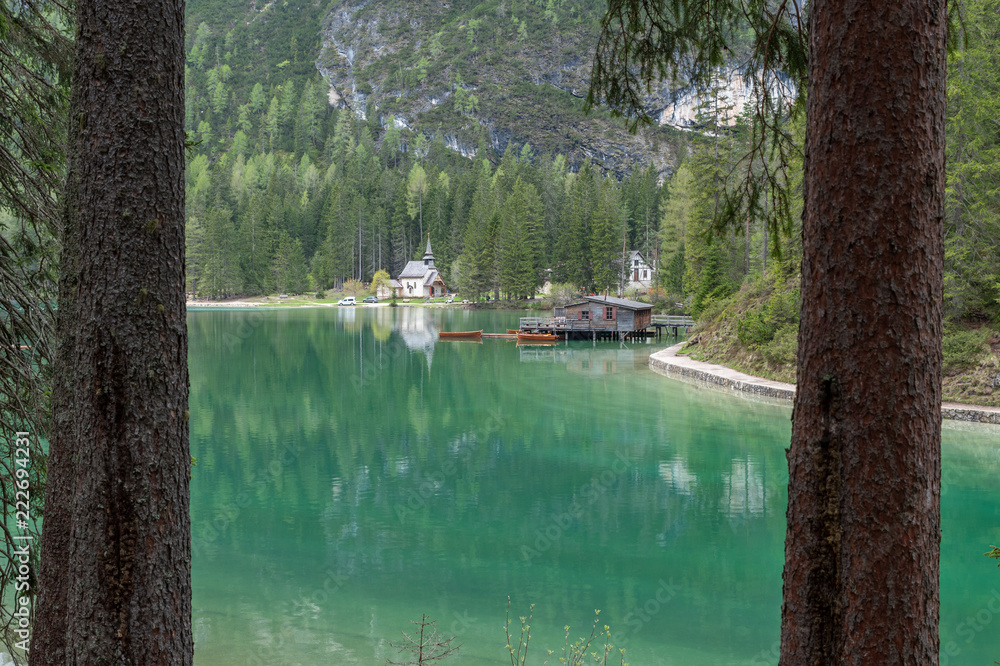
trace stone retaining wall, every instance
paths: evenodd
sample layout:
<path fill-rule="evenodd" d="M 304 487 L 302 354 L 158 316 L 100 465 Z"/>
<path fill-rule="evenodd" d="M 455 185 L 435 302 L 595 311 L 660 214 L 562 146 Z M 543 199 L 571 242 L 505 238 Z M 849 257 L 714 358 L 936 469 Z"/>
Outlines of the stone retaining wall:
<path fill-rule="evenodd" d="M 654 370 L 661 370 L 666 373 L 680 375 L 728 389 L 784 400 L 792 400 L 794 396 L 794 390 L 783 389 L 759 384 L 743 380 L 727 378 L 710 372 L 673 363 L 667 360 L 651 356 L 649 363 Z"/>
<path fill-rule="evenodd" d="M 674 354 L 683 345 L 676 345 L 668 349 L 650 356 L 649 363 L 651 368 L 664 374 L 678 375 L 723 388 L 781 400 L 793 400 L 795 393 L 794 388 L 790 389 L 774 385 L 766 380 L 753 381 L 755 379 L 743 374 L 741 378 L 726 377 L 723 373 L 737 374 L 725 367 L 694 361 L 685 357 L 678 357 Z M 968 422 L 1000 425 L 1000 409 L 950 403 L 945 403 L 942 408 L 942 415 L 944 419 Z M 710 368 L 718 368 L 720 373 L 713 372 Z M 690 367 L 695 364 L 701 367 Z"/>
<path fill-rule="evenodd" d="M 1000 425 L 1000 411 L 987 410 L 965 405 L 961 406 L 952 405 L 948 404 L 943 406 L 942 411 L 943 418 L 952 420 L 979 423 L 986 423 Z"/>

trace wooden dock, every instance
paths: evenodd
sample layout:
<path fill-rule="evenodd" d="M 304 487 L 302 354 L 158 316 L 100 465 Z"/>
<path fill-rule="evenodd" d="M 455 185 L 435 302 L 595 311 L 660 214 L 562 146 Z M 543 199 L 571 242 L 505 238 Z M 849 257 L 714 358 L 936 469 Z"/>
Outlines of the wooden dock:
<path fill-rule="evenodd" d="M 673 337 L 678 337 L 681 328 L 686 334 L 695 324 L 694 319 L 688 316 L 668 315 L 652 315 L 651 326 L 655 327 L 656 331 L 656 336 L 660 337 L 664 330 L 670 330 Z"/>
<path fill-rule="evenodd" d="M 487 339 L 495 339 L 516 340 L 517 338 L 516 334 L 498 333 L 484 333 L 482 334 L 482 338 Z"/>

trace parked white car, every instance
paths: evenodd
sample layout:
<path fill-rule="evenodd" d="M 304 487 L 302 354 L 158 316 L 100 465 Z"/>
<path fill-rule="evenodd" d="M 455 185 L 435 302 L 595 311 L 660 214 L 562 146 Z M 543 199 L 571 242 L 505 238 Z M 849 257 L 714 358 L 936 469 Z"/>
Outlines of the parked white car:
<path fill-rule="evenodd" d="M 341 306 L 348 305 L 352 305 L 350 306 L 356 305 L 356 297 L 344 297 L 338 301 L 337 305 Z"/>

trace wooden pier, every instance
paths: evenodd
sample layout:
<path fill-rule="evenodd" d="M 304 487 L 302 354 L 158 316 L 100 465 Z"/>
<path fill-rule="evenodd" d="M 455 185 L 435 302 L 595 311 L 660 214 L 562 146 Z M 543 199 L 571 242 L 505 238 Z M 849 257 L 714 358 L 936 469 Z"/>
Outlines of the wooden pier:
<path fill-rule="evenodd" d="M 656 331 L 656 337 L 660 337 L 664 330 L 670 330 L 672 337 L 678 337 L 681 328 L 686 334 L 695 324 L 694 319 L 688 316 L 668 315 L 652 315 L 651 326 L 655 327 Z"/>

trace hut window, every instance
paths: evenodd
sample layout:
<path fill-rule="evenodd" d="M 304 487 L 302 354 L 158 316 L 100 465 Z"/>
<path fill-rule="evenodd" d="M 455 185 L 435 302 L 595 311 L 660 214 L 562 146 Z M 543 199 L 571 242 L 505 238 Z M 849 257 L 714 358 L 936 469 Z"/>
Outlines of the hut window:
<path fill-rule="evenodd" d="M 590 318 L 590 311 L 588 310 L 582 310 L 580 313 L 580 319 L 583 320 L 589 320 Z"/>
<path fill-rule="evenodd" d="M 613 320 L 614 318 L 614 308 L 609 306 L 605 308 L 605 319 L 608 320 Z"/>

